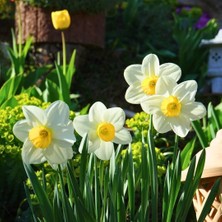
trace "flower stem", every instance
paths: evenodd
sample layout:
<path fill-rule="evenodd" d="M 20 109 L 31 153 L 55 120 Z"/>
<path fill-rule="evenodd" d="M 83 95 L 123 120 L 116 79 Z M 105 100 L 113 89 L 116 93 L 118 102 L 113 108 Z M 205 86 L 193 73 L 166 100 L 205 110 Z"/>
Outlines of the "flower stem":
<path fill-rule="evenodd" d="M 151 177 L 151 190 L 152 212 L 152 221 L 158 221 L 158 180 L 157 161 L 156 157 L 155 146 L 153 136 L 153 132 L 152 134 L 153 128 L 152 115 L 150 115 L 150 123 L 148 133 L 148 143 L 149 147 L 148 152 L 148 157 L 150 169 Z"/>
<path fill-rule="evenodd" d="M 175 166 L 176 158 L 177 160 L 178 150 L 178 141 L 179 139 L 177 135 L 175 133 L 175 139 L 173 153 L 173 157 L 172 162 Z"/>
<path fill-rule="evenodd" d="M 61 31 L 62 45 L 62 51 L 63 55 L 62 53 L 63 57 L 63 73 L 65 76 L 66 72 L 66 49 L 65 36 L 63 31 Z"/>

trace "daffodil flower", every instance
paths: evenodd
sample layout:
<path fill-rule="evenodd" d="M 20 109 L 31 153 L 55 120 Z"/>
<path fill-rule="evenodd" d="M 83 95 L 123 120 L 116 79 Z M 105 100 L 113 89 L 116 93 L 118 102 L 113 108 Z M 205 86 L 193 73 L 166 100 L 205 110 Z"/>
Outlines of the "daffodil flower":
<path fill-rule="evenodd" d="M 56 168 L 57 164 L 63 164 L 73 157 L 73 153 L 72 146 L 76 140 L 74 134 L 74 130 L 72 122 L 69 118 L 69 109 L 67 104 L 61 101 L 57 101 L 52 103 L 48 108 L 44 110 L 36 106 L 24 106 L 22 107 L 25 118 L 24 120 L 21 120 L 16 123 L 13 128 L 13 132 L 18 139 L 24 143 L 22 149 L 22 157 L 23 161 L 27 164 L 38 164 L 43 162 L 48 161 L 52 167 Z"/>
<path fill-rule="evenodd" d="M 165 85 L 160 86 L 161 90 L 158 90 L 166 93 L 162 95 L 155 95 L 146 99 L 146 100 L 141 103 L 141 106 L 144 111 L 150 114 L 153 114 L 153 124 L 155 129 L 160 133 L 165 133 L 171 130 L 176 134 L 181 137 L 185 137 L 189 131 L 191 127 L 191 121 L 203 118 L 206 113 L 206 109 L 203 104 L 195 101 L 195 97 L 197 90 L 197 83 L 193 80 L 189 80 L 176 85 L 175 87 L 174 82 L 172 86 L 168 85 L 168 87 Z"/>
<path fill-rule="evenodd" d="M 63 30 L 69 28 L 69 27 L 71 23 L 71 19 L 69 13 L 65 8 L 64 10 L 56 11 L 51 13 L 51 17 L 53 26 L 56 30 Z"/>
<path fill-rule="evenodd" d="M 106 160 L 110 159 L 114 151 L 114 143 L 119 144 L 129 144 L 132 140 L 131 136 L 128 130 L 123 127 L 125 120 L 125 113 L 121 108 L 117 107 L 107 109 L 105 105 L 100 102 L 95 102 L 91 107 L 88 115 L 80 115 L 75 118 L 73 123 L 74 127 L 78 134 L 84 138 L 87 134 L 88 142 L 88 152 L 91 153 L 93 152 L 99 159 Z"/>
<path fill-rule="evenodd" d="M 126 68 L 124 72 L 124 77 L 129 86 L 126 92 L 125 97 L 126 101 L 133 104 L 140 104 L 142 101 L 151 96 L 157 94 L 156 90 L 156 86 L 160 84 L 160 80 L 164 78 L 168 78 L 173 81 L 178 81 L 181 76 L 181 69 L 176 64 L 170 63 L 165 63 L 159 66 L 159 60 L 157 56 L 153 54 L 149 54 L 142 60 L 142 65 L 138 64 L 131 65 Z"/>

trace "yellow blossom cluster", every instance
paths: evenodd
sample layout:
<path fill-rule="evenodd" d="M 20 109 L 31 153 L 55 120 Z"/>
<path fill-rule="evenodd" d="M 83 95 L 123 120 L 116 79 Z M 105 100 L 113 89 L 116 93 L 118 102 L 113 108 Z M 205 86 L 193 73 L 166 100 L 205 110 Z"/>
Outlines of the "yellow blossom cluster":
<path fill-rule="evenodd" d="M 148 145 L 146 144 L 141 144 L 143 143 L 139 141 L 139 142 L 132 143 L 131 150 L 132 148 L 132 156 L 134 164 L 134 165 L 137 169 L 141 163 L 142 155 L 141 157 L 142 151 L 142 146 L 144 145 L 145 148 L 148 149 Z M 158 176 L 162 176 L 166 171 L 165 162 L 165 158 L 163 154 L 159 148 L 155 148 L 156 156 L 157 160 L 157 164 Z M 125 149 L 122 151 L 122 155 L 125 156 L 128 151 L 129 150 Z"/>
<path fill-rule="evenodd" d="M 150 119 L 148 114 L 144 112 L 138 112 L 140 113 L 136 113 L 132 118 L 126 120 L 126 124 L 128 128 L 132 129 L 132 130 L 134 134 L 134 139 L 137 140 L 141 140 L 142 137 L 146 137 L 147 136 L 147 132 L 149 125 Z"/>

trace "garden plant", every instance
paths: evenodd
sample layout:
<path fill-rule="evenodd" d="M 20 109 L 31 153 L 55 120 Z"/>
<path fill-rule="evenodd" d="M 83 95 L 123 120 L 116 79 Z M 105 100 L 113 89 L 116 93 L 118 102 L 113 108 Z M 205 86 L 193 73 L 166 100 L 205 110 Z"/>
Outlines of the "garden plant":
<path fill-rule="evenodd" d="M 182 78 L 183 69 L 177 63 L 169 62 L 161 63 L 159 57 L 154 53 L 147 53 L 140 63 L 132 64 L 125 67 L 122 77 L 128 86 L 125 95 L 125 99 L 129 104 L 141 106 L 141 112 L 136 113 L 131 119 L 127 117 L 123 108 L 119 107 L 109 107 L 100 101 L 96 101 L 92 104 L 80 108 L 71 91 L 72 83 L 75 71 L 75 49 L 68 62 L 66 56 L 66 44 L 63 30 L 69 28 L 71 21 L 67 10 L 52 12 L 52 22 L 55 29 L 61 32 L 62 52 L 54 64 L 34 69 L 26 67 L 27 56 L 33 41 L 31 36 L 24 45 L 18 44 L 12 31 L 13 43 L 8 49 L 11 62 L 11 66 L 5 76 L 6 80 L 0 90 L 0 128 L 1 134 L 0 159 L 0 177 L 5 179 L 5 184 L 1 183 L 0 192 L 2 199 L 1 204 L 11 208 L 16 201 L 17 207 L 17 213 L 22 221 L 45 221 L 49 222 L 74 221 L 141 221 L 163 222 L 180 221 L 204 221 L 219 190 L 220 180 L 216 180 L 198 219 L 192 204 L 193 197 L 200 181 L 204 167 L 205 155 L 205 149 L 215 137 L 216 133 L 222 128 L 222 104 L 214 107 L 210 102 L 206 108 L 203 103 L 196 101 L 196 95 L 198 91 L 198 84 L 196 80 Z M 185 181 L 181 181 L 181 174 L 184 169 L 189 170 Z M 195 154 L 200 151 L 202 156 L 197 160 Z M 11 199 L 7 200 L 8 196 L 5 190 L 10 191 Z M 3 209 L 0 213 L 4 216 L 5 212 Z M 19 177 L 19 184 L 14 184 Z M 23 196 L 22 202 L 17 201 Z"/>

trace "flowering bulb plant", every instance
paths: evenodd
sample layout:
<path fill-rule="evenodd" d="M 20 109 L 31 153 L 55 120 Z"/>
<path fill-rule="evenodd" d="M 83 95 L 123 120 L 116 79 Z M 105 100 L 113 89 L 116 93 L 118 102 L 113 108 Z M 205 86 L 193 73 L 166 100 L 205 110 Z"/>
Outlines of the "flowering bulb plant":
<path fill-rule="evenodd" d="M 204 166 L 205 152 L 203 148 L 196 168 L 196 159 L 192 154 L 194 143 L 189 143 L 182 151 L 179 145 L 180 139 L 185 138 L 193 126 L 200 139 L 203 132 L 197 123 L 206 115 L 206 110 L 203 104 L 195 101 L 195 97 L 197 90 L 197 83 L 193 80 L 177 83 L 181 75 L 181 70 L 177 65 L 170 63 L 159 65 L 159 58 L 153 54 L 149 54 L 144 59 L 141 65 L 131 65 L 125 69 L 124 76 L 129 86 L 126 92 L 126 100 L 134 104 L 140 104 L 144 112 L 132 120 L 128 120 L 128 126 L 132 128 L 132 133 L 125 126 L 125 113 L 120 107 L 108 108 L 100 101 L 93 104 L 86 115 L 76 115 L 72 123 L 68 116 L 68 107 L 63 101 L 56 101 L 44 110 L 34 106 L 23 106 L 24 119 L 17 122 L 14 126 L 14 135 L 23 142 L 22 155 L 24 166 L 33 190 L 31 192 L 26 186 L 27 199 L 30 205 L 33 220 L 52 221 L 161 221 L 165 222 L 178 221 L 186 221 L 192 210 L 192 199 L 199 183 Z M 30 164 L 37 164 L 47 161 L 55 169 L 51 175 L 54 180 L 49 180 L 46 171 L 41 172 L 41 181 Z M 199 217 L 199 221 L 207 216 L 216 192 L 212 192 Z M 35 194 L 41 213 L 36 212 L 31 196 Z M 181 182 L 181 171 L 188 166 L 188 175 L 185 181 Z M 76 156 L 80 156 L 78 163 L 78 174 L 73 160 Z M 174 142 L 166 142 L 164 149 L 162 142 L 175 136 Z M 213 191 L 218 189 L 219 185 L 218 180 L 214 186 Z M 52 184 L 49 189 L 48 182 Z M 135 124 L 131 121 L 139 121 Z"/>

